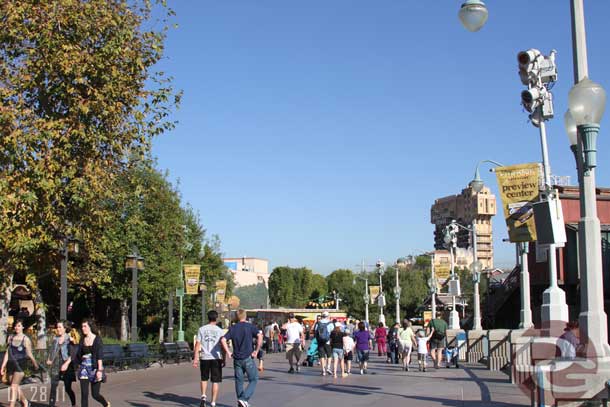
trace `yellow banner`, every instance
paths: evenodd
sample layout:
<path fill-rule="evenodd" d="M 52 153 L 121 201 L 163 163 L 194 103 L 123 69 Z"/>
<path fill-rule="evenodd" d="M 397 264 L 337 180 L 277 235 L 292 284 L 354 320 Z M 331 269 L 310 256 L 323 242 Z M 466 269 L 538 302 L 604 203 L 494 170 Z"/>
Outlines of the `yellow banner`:
<path fill-rule="evenodd" d="M 425 311 L 424 310 L 423 315 L 424 326 L 427 326 L 428 324 L 432 319 L 432 312 L 430 311 Z"/>
<path fill-rule="evenodd" d="M 536 241 L 537 238 L 532 204 L 539 201 L 540 177 L 540 164 L 536 163 L 529 163 L 503 167 L 499 167 L 495 170 L 498 182 L 499 191 L 503 206 L 506 223 L 508 228 L 509 240 L 512 242 L 523 242 Z"/>
<path fill-rule="evenodd" d="M 435 277 L 440 280 L 445 280 L 449 278 L 451 270 L 450 263 L 442 263 L 438 262 L 440 263 L 435 263 L 434 267 Z"/>
<path fill-rule="evenodd" d="M 216 282 L 216 302 L 221 303 L 221 304 L 225 302 L 226 290 L 227 284 L 226 280 L 220 280 Z"/>
<path fill-rule="evenodd" d="M 380 286 L 371 286 L 370 284 L 369 288 L 370 302 L 371 304 L 375 304 L 376 300 L 380 293 Z"/>
<path fill-rule="evenodd" d="M 184 265 L 185 290 L 187 295 L 196 295 L 198 294 L 200 275 L 200 265 Z"/>

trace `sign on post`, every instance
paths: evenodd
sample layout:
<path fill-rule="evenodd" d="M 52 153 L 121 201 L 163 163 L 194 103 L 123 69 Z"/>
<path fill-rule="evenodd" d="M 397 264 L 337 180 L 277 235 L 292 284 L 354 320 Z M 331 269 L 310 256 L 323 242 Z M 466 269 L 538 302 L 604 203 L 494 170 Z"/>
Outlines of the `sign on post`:
<path fill-rule="evenodd" d="M 370 305 L 375 304 L 380 293 L 380 286 L 376 285 L 369 285 L 369 289 Z"/>
<path fill-rule="evenodd" d="M 540 178 L 541 168 L 539 163 L 530 163 L 495 168 L 497 178 L 499 191 L 503 206 L 506 224 L 508 229 L 509 239 L 512 243 L 535 241 L 537 240 L 533 204 L 539 201 L 540 189 Z"/>
<path fill-rule="evenodd" d="M 219 304 L 224 304 L 225 300 L 227 283 L 226 280 L 220 280 L 216 282 L 216 302 L 221 303 Z"/>
<path fill-rule="evenodd" d="M 200 274 L 200 265 L 184 265 L 184 273 L 186 293 L 188 295 L 196 295 L 198 294 Z"/>

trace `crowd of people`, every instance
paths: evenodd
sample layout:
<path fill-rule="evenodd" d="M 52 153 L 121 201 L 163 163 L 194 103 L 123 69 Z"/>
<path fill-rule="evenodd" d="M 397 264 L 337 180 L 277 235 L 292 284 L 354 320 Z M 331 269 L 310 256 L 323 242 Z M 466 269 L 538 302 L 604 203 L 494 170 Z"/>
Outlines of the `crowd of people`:
<path fill-rule="evenodd" d="M 214 310 L 208 313 L 208 324 L 200 328 L 195 341 L 195 356 L 193 366 L 200 369 L 201 385 L 201 407 L 216 406 L 219 385 L 222 381 L 222 370 L 228 358 L 233 361 L 237 407 L 249 407 L 256 388 L 260 372 L 264 371 L 264 353 L 284 352 L 288 365 L 288 374 L 298 374 L 303 366 L 320 366 L 322 376 L 345 377 L 351 375 L 354 364 L 362 375 L 367 374 L 370 354 L 376 347 L 379 356 L 385 357 L 388 364 L 400 364 L 404 371 L 410 371 L 412 354 L 417 354 L 419 371 L 426 371 L 430 348 L 434 368 L 440 367 L 445 343 L 447 324 L 443 319 L 434 319 L 424 328 L 414 328 L 408 318 L 388 328 L 382 322 L 373 330 L 366 321 L 351 320 L 346 321 L 331 320 L 328 312 L 322 312 L 311 327 L 290 313 L 283 324 L 273 321 L 257 326 L 247 321 L 246 311 L 240 309 L 237 313 L 237 321 L 225 332 L 217 326 L 218 313 Z M 212 382 L 211 399 L 207 395 L 208 381 Z M 244 387 L 247 378 L 249 384 Z"/>
<path fill-rule="evenodd" d="M 55 407 L 58 387 L 62 382 L 72 406 L 76 406 L 76 395 L 71 385 L 78 380 L 80 386 L 81 400 L 80 407 L 88 407 L 90 389 L 92 398 L 103 406 L 107 407 L 112 405 L 101 394 L 101 387 L 106 378 L 104 371 L 103 350 L 103 343 L 92 321 L 84 319 L 81 324 L 81 331 L 75 328 L 67 321 L 61 321 L 57 323 L 55 336 L 46 361 L 47 366 L 51 380 L 51 390 L 49 396 L 49 407 Z M 9 385 L 9 407 L 14 407 L 18 401 L 23 407 L 29 407 L 30 403 L 21 389 L 21 384 L 25 376 L 25 371 L 31 368 L 38 370 L 39 364 L 34 357 L 32 351 L 32 341 L 24 332 L 24 321 L 16 318 L 13 325 L 13 333 L 8 339 L 7 349 L 4 356 L 0 370 L 3 382 Z"/>

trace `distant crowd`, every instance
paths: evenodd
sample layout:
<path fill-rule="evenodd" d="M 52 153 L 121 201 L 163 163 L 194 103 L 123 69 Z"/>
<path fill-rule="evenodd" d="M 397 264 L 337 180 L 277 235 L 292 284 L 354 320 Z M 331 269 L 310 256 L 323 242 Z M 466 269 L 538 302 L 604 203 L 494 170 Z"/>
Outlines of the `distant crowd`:
<path fill-rule="evenodd" d="M 400 364 L 404 371 L 410 371 L 412 355 L 417 355 L 417 370 L 425 372 L 429 363 L 427 358 L 432 357 L 432 365 L 435 369 L 441 366 L 446 342 L 447 323 L 441 319 L 434 319 L 425 327 L 415 328 L 408 318 L 387 328 L 382 322 L 376 327 L 370 327 L 367 321 L 330 319 L 329 312 L 323 311 L 311 326 L 290 313 L 286 322 L 271 321 L 257 325 L 250 323 L 244 310 L 238 310 L 237 321 L 226 330 L 221 329 L 217 322 L 218 315 L 215 310 L 208 313 L 209 323 L 200 328 L 195 341 L 195 358 L 193 365 L 201 370 L 201 407 L 216 406 L 220 383 L 222 382 L 222 371 L 227 359 L 233 359 L 237 407 L 249 407 L 256 388 L 259 372 L 263 372 L 265 353 L 284 352 L 289 366 L 287 373 L 296 374 L 304 367 L 319 366 L 321 376 L 346 377 L 351 374 L 353 364 L 362 376 L 368 373 L 370 353 L 376 349 L 378 356 L 385 357 L 388 364 Z M 209 381 L 213 382 L 211 396 L 208 401 L 207 389 Z M 245 387 L 246 377 L 249 383 Z"/>

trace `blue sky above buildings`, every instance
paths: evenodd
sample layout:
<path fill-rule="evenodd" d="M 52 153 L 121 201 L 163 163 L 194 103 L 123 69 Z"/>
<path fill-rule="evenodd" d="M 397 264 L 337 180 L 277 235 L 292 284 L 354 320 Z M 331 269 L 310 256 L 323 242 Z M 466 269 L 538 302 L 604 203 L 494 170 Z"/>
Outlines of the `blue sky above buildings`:
<path fill-rule="evenodd" d="M 562 122 L 569 90 L 573 84 L 569 1 L 547 0 L 487 1 L 490 18 L 479 33 L 466 32 L 457 17 L 460 1 L 421 2 L 390 0 L 384 2 L 322 1 L 174 1 L 178 29 L 170 31 L 161 68 L 175 77 L 176 86 L 184 90 L 183 106 L 176 113 L 178 128 L 154 141 L 154 152 L 161 168 L 170 170 L 171 178 L 179 181 L 184 198 L 198 211 L 209 234 L 219 234 L 225 255 L 267 257 L 272 265 L 306 266 L 325 274 L 339 267 L 353 267 L 364 258 L 370 265 L 378 258 L 392 263 L 397 257 L 433 247 L 433 227 L 430 223 L 430 207 L 437 197 L 459 193 L 471 180 L 477 161 L 490 158 L 507 164 L 540 161 L 539 131 L 530 124 L 520 104 L 521 85 L 516 60 L 517 51 L 529 48 L 558 51 L 559 80 L 554 88 L 556 117 L 548 125 L 550 158 L 553 174 L 577 177 Z M 610 91 L 609 1 L 585 1 L 590 77 Z M 610 187 L 610 120 L 607 112 L 599 139 L 598 185 Z M 500 241 L 508 235 L 500 214 L 493 223 L 497 265 L 510 266 L 514 261 L 514 248 Z M 495 176 L 484 169 L 483 180 L 496 191 Z"/>

